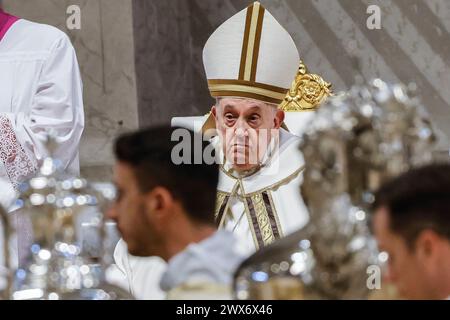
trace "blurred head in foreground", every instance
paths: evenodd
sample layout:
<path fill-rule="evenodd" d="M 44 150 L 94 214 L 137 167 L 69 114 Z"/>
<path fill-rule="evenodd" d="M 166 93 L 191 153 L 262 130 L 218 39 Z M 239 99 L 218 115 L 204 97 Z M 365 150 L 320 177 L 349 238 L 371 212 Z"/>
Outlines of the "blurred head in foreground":
<path fill-rule="evenodd" d="M 401 296 L 410 299 L 447 299 L 450 295 L 450 164 L 434 164 L 410 171 L 392 180 L 380 188 L 375 197 L 373 223 L 374 231 L 380 250 L 388 253 L 388 267 L 386 280 L 395 284 Z"/>
<path fill-rule="evenodd" d="M 117 201 L 109 213 L 109 217 L 115 220 L 130 253 L 137 256 L 158 256 L 167 261 L 186 247 L 190 243 L 201 241 L 215 232 L 214 212 L 218 177 L 218 167 L 216 163 L 208 164 L 204 161 L 195 161 L 194 152 L 202 153 L 210 144 L 202 140 L 202 137 L 186 129 L 161 126 L 140 131 L 119 137 L 115 145 L 115 153 L 117 160 L 114 170 L 114 178 L 118 191 Z M 171 152 L 181 143 L 174 140 L 174 132 L 184 133 L 182 142 L 186 147 L 183 159 L 175 158 L 180 154 Z M 195 149 L 193 144 L 199 144 L 200 148 Z"/>

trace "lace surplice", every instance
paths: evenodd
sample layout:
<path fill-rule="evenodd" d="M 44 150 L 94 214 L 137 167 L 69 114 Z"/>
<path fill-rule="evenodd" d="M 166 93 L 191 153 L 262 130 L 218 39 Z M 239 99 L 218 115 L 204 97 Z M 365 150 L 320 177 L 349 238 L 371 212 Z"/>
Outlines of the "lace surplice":
<path fill-rule="evenodd" d="M 36 171 L 37 165 L 33 159 L 28 156 L 23 148 L 18 141 L 13 127 L 9 119 L 5 115 L 0 115 L 0 159 L 3 163 L 10 181 L 14 188 L 17 189 L 20 183 L 22 182 Z"/>

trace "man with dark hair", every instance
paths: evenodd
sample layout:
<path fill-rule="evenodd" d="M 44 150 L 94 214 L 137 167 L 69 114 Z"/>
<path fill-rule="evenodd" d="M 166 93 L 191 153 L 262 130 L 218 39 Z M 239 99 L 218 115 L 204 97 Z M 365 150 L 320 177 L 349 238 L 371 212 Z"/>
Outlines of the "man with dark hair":
<path fill-rule="evenodd" d="M 373 222 L 374 230 L 380 249 L 388 253 L 388 265 L 387 280 L 395 284 L 401 296 L 410 299 L 444 299 L 450 297 L 450 164 L 435 164 L 410 171 L 384 185 L 376 194 L 375 202 L 373 206 L 374 212 Z"/>
<path fill-rule="evenodd" d="M 154 279 L 154 284 L 162 273 L 160 284 L 161 288 L 168 293 L 168 298 L 201 298 L 205 299 L 230 297 L 229 287 L 233 272 L 241 260 L 232 233 L 224 231 L 216 232 L 214 216 L 216 193 L 218 178 L 218 166 L 213 160 L 211 165 L 202 159 L 209 145 L 201 136 L 185 129 L 162 126 L 124 135 L 117 140 L 115 147 L 117 161 L 114 172 L 118 193 L 116 202 L 109 212 L 109 217 L 115 220 L 124 240 L 128 244 L 128 253 L 140 257 L 158 256 L 168 263 L 164 266 L 156 260 L 152 264 L 154 268 L 148 268 L 144 276 Z M 123 270 L 130 263 L 118 261 L 116 256 L 117 266 Z M 139 277 L 128 281 L 144 282 Z M 201 157 L 195 157 L 195 152 L 201 152 Z M 175 141 L 176 137 L 182 137 L 181 142 Z M 137 283 L 130 283 L 132 289 Z M 127 255 L 118 255 L 123 258 Z M 182 130 L 184 134 L 178 135 Z"/>

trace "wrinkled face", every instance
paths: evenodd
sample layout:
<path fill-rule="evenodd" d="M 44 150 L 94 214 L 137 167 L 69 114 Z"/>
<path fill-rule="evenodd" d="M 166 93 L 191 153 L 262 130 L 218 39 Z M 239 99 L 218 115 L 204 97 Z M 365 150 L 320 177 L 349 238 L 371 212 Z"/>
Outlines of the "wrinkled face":
<path fill-rule="evenodd" d="M 384 251 L 389 254 L 386 278 L 385 280 L 394 284 L 402 297 L 409 299 L 428 299 L 433 296 L 432 292 L 433 290 L 432 285 L 428 282 L 426 263 L 425 259 L 419 254 L 417 249 L 413 249 L 407 246 L 405 239 L 398 234 L 392 231 L 389 224 L 389 215 L 388 210 L 384 208 L 380 208 L 375 212 L 374 221 L 374 230 L 380 251 Z"/>
<path fill-rule="evenodd" d="M 212 108 L 212 114 L 214 115 L 217 129 L 223 146 L 223 151 L 227 160 L 232 163 L 234 170 L 241 171 L 249 170 L 257 166 L 261 161 L 265 153 L 272 138 L 278 135 L 278 131 L 284 119 L 284 112 L 276 109 L 276 105 L 271 105 L 257 100 L 240 98 L 220 98 L 217 105 Z"/>
<path fill-rule="evenodd" d="M 151 208 L 148 206 L 150 194 L 141 192 L 133 170 L 131 166 L 122 162 L 117 162 L 114 169 L 114 180 L 118 192 L 116 201 L 108 212 L 108 217 L 116 222 L 122 237 L 127 244 L 128 250 L 132 255 L 141 256 L 158 255 L 155 249 L 155 244 L 159 242 L 156 230 L 154 227 L 155 223 L 152 219 Z"/>

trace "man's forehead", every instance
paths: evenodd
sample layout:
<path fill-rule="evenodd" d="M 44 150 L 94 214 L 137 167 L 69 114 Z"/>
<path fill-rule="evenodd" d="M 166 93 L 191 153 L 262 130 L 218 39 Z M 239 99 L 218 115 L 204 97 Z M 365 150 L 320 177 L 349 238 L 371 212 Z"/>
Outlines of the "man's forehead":
<path fill-rule="evenodd" d="M 117 161 L 114 166 L 113 178 L 116 183 L 119 183 L 126 179 L 129 179 L 133 177 L 133 170 L 131 165 L 125 162 L 121 161 Z"/>
<path fill-rule="evenodd" d="M 382 206 L 380 207 L 375 209 L 374 214 L 374 218 L 375 226 L 381 227 L 380 226 L 384 227 L 388 226 L 389 222 L 389 213 L 388 208 L 384 207 L 386 206 Z"/>
<path fill-rule="evenodd" d="M 377 208 L 373 213 L 373 218 L 371 223 L 372 231 L 377 240 L 378 248 L 381 250 L 385 250 L 385 238 L 387 230 L 386 229 L 386 219 L 387 217 L 385 208 Z"/>
<path fill-rule="evenodd" d="M 258 100 L 243 98 L 220 98 L 219 101 L 219 105 L 224 107 L 231 108 L 243 108 L 247 109 L 252 108 L 268 108 L 272 107 L 272 106 L 262 101 Z"/>
<path fill-rule="evenodd" d="M 376 236 L 383 238 L 392 234 L 390 227 L 390 220 L 389 209 L 385 207 L 381 207 L 377 209 L 376 209 L 373 216 L 373 232 L 374 230 Z"/>

